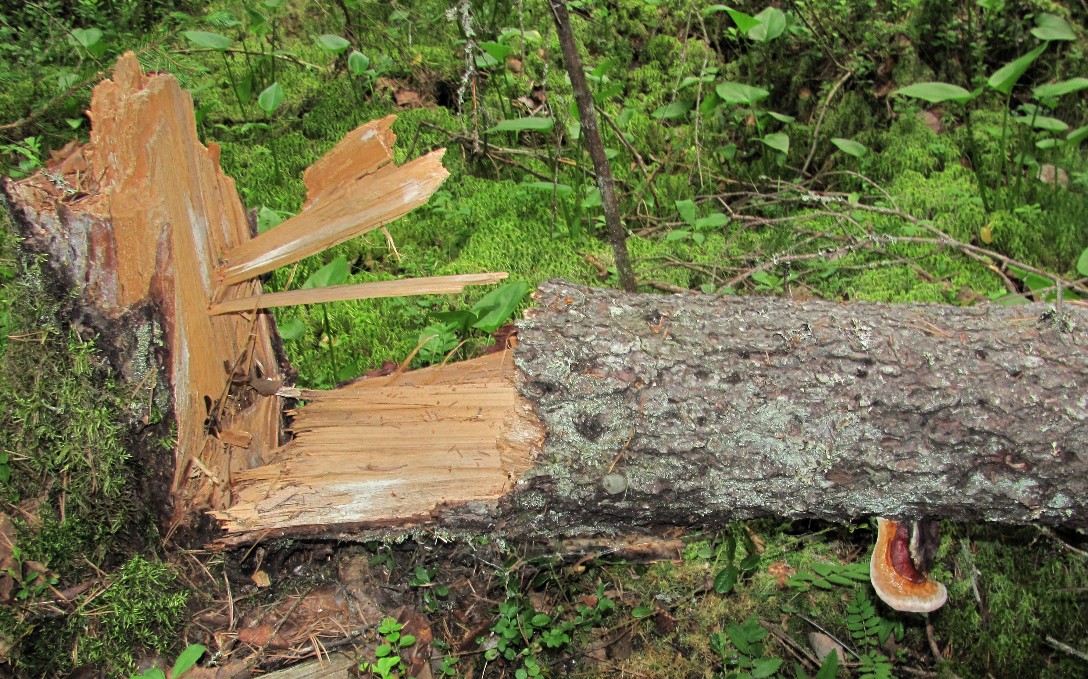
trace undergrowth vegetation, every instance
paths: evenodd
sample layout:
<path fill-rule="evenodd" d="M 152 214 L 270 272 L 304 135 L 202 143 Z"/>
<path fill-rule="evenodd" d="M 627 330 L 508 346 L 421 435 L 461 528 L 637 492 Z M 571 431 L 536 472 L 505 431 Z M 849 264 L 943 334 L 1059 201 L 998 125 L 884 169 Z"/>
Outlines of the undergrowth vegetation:
<path fill-rule="evenodd" d="M 684 0 L 580 0 L 571 4 L 641 290 L 898 302 L 1071 304 L 1088 295 L 1088 53 L 1084 4 L 1023 0 L 696 3 Z M 431 296 L 331 303 L 275 311 L 301 386 L 326 388 L 390 363 L 418 366 L 477 355 L 530 300 L 526 292 L 547 277 L 614 286 L 618 277 L 603 223 L 602 202 L 545 0 L 388 3 L 359 0 L 169 0 L 112 2 L 41 0 L 0 11 L 0 159 L 9 178 L 26 177 L 71 139 L 87 140 L 90 89 L 123 50 L 134 50 L 145 70 L 170 73 L 193 95 L 199 135 L 221 147 L 221 162 L 263 231 L 296 214 L 306 197 L 300 174 L 355 126 L 397 112 L 397 163 L 443 146 L 450 178 L 428 203 L 390 226 L 267 276 L 268 290 L 459 273 L 509 271 L 511 286 L 445 298 Z M 936 576 L 949 584 L 950 604 L 927 620 L 886 610 L 866 584 L 868 525 L 832 528 L 757 522 L 688 540 L 678 558 L 648 565 L 598 555 L 583 565 L 507 552 L 491 595 L 501 597 L 475 648 L 449 650 L 438 671 L 449 676 L 597 676 L 628 670 L 635 676 L 938 676 L 1083 676 L 1088 559 L 1060 535 L 990 527 L 946 526 Z M 64 325 L 67 301 L 51 295 L 40 264 L 18 254 L 10 226 L 5 224 L 0 280 L 0 484 L 12 553 L 0 617 L 0 658 L 26 677 L 92 664 L 124 676 L 146 655 L 181 651 L 187 597 L 178 580 L 181 565 L 161 562 L 130 451 L 161 414 L 129 385 L 118 385 L 93 342 Z M 454 609 L 442 566 L 400 568 L 421 609 L 442 616 Z M 402 632 L 395 621 L 379 631 L 390 650 L 362 667 L 370 676 L 401 676 Z M 843 652 L 837 661 L 814 661 L 807 635 L 819 633 Z M 57 593 L 90 582 L 62 606 Z"/>

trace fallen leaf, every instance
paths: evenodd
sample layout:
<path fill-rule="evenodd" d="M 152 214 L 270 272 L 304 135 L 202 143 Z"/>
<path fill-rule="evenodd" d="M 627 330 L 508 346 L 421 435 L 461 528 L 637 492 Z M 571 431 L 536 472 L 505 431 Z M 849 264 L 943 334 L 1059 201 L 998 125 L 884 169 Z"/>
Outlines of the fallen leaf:
<path fill-rule="evenodd" d="M 258 588 L 262 588 L 270 586 L 270 578 L 266 571 L 260 570 L 256 570 L 251 577 L 251 579 Z"/>

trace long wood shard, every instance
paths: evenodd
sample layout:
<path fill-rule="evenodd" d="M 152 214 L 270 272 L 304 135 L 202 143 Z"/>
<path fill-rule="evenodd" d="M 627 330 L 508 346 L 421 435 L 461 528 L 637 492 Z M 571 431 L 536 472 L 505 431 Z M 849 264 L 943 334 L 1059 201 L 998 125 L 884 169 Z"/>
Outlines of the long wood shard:
<path fill-rule="evenodd" d="M 507 277 L 505 272 L 457 275 L 387 281 L 295 290 L 238 298 L 212 305 L 209 309 L 209 315 L 246 312 L 258 309 L 328 302 L 432 294 L 457 294 L 469 285 L 483 285 L 495 283 Z"/>
<path fill-rule="evenodd" d="M 445 150 L 440 149 L 400 166 L 389 164 L 343 188 L 320 194 L 323 198 L 296 216 L 226 253 L 218 273 L 221 285 L 234 284 L 312 255 L 385 224 L 423 204 L 449 175 L 440 162 Z"/>

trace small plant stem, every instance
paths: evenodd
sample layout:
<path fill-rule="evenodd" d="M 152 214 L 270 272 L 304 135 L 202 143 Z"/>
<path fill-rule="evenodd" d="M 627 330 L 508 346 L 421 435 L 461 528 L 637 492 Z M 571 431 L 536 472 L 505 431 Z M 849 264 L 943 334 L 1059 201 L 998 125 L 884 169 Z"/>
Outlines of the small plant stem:
<path fill-rule="evenodd" d="M 549 0 L 563 52 L 565 65 L 569 75 L 579 111 L 583 135 L 597 174 L 597 183 L 601 192 L 602 204 L 610 242 L 613 251 L 620 287 L 626 291 L 634 291 L 636 286 L 635 279 L 626 244 L 626 230 L 621 220 L 611 167 L 606 155 L 598 126 L 592 98 L 585 75 L 581 59 L 571 26 L 566 0 Z"/>
<path fill-rule="evenodd" d="M 998 178 L 1002 185 L 1007 187 L 1008 183 L 1006 175 L 1007 167 L 1007 161 L 1006 157 L 1007 149 L 1008 119 L 1009 107 L 1011 103 L 1011 92 L 1007 97 L 1005 101 L 1002 113 L 1001 136 L 999 149 L 1000 159 Z"/>
<path fill-rule="evenodd" d="M 220 52 L 222 58 L 230 81 L 238 104 L 240 116 L 244 122 L 246 119 L 244 108 L 239 92 L 237 83 L 225 52 Z"/>
<path fill-rule="evenodd" d="M 983 205 L 984 210 L 988 215 L 992 211 L 988 193 L 987 192 L 984 179 L 978 166 L 979 161 L 972 121 L 971 108 L 969 104 L 964 104 L 965 118 L 965 124 L 967 133 L 968 151 L 971 157 L 971 163 L 979 188 L 980 195 Z"/>
<path fill-rule="evenodd" d="M 328 338 L 328 342 L 330 361 L 332 364 L 334 375 L 334 382 L 338 379 L 339 371 L 336 358 L 333 339 L 331 332 L 331 326 L 327 310 L 327 305 L 322 304 L 322 309 L 324 325 L 324 331 Z"/>

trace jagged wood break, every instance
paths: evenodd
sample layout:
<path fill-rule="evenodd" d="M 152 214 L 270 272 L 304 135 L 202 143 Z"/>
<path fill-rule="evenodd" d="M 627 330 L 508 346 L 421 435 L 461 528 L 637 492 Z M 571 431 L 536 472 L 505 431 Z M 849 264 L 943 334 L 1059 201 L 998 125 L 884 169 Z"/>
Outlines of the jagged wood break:
<path fill-rule="evenodd" d="M 384 225 L 425 202 L 449 175 L 441 165 L 441 148 L 400 166 L 393 164 L 393 115 L 356 128 L 303 175 L 309 198 L 299 214 L 261 235 L 253 234 L 233 182 L 218 166 L 219 147 L 199 143 L 191 99 L 171 75 L 144 75 L 133 53 L 119 58 L 113 76 L 96 86 L 89 114 L 93 124 L 89 145 L 71 145 L 51 160 L 45 172 L 5 186 L 30 249 L 50 255 L 50 264 L 64 285 L 78 292 L 82 302 L 79 322 L 101 336 L 119 372 L 136 387 L 154 390 L 156 384 L 170 385 L 160 406 L 172 410 L 178 433 L 172 491 L 178 521 L 195 509 L 227 510 L 235 500 L 235 490 L 269 465 L 285 461 L 282 397 L 274 392 L 288 372 L 271 315 L 259 311 L 272 306 L 400 295 L 458 292 L 468 285 L 492 283 L 506 276 L 502 273 L 439 277 L 263 295 L 257 276 Z M 322 398 L 308 394 L 319 408 Z"/>

